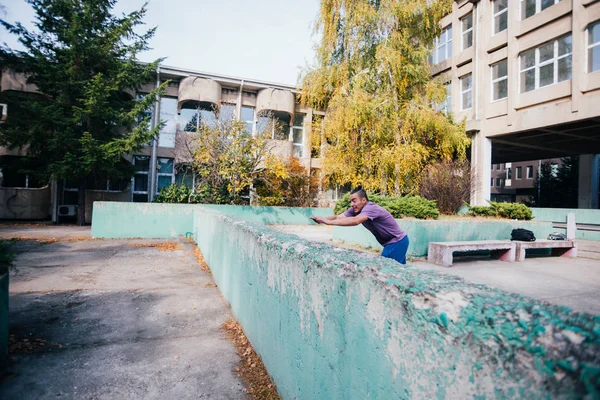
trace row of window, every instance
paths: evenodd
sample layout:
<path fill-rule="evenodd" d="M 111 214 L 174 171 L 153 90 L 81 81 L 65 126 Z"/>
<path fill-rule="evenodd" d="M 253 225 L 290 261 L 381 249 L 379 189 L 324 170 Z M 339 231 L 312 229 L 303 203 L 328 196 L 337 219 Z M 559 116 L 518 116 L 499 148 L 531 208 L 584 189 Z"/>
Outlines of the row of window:
<path fill-rule="evenodd" d="M 213 125 L 219 120 L 231 120 L 235 118 L 235 104 L 221 104 L 217 115 L 212 104 L 199 102 L 187 102 L 183 104 L 179 113 L 177 111 L 177 98 L 163 97 L 160 103 L 160 118 L 164 123 L 160 133 L 159 142 L 159 147 L 175 147 L 175 135 L 177 131 L 190 132 L 196 132 L 201 124 Z M 247 131 L 253 133 L 259 132 L 270 133 L 272 139 L 279 140 L 291 140 L 293 144 L 293 157 L 301 157 L 303 152 L 304 134 L 304 114 L 295 114 L 292 122 L 288 113 L 278 112 L 265 112 L 256 118 L 254 107 L 242 106 L 240 120 L 244 122 Z"/>
<path fill-rule="evenodd" d="M 572 35 L 569 34 L 523 52 L 519 57 L 520 93 L 531 91 L 571 79 L 572 75 Z M 491 79 L 491 101 L 498 101 L 508 97 L 508 67 L 507 60 L 505 59 L 490 65 Z M 600 20 L 588 27 L 588 43 L 587 47 L 588 67 L 588 73 L 600 71 Z M 473 87 L 472 73 L 460 78 L 461 110 L 472 109 Z M 438 110 L 451 113 L 451 84 L 447 83 L 447 100 L 438 106 Z"/>

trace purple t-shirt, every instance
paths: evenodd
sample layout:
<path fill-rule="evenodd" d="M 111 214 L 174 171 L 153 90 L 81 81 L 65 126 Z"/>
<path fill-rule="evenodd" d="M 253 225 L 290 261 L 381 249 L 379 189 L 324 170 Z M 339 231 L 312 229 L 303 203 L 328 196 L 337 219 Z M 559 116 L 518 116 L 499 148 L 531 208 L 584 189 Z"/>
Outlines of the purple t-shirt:
<path fill-rule="evenodd" d="M 371 232 L 379 243 L 383 246 L 398 242 L 408 235 L 401 229 L 399 227 L 392 215 L 385 209 L 378 205 L 370 201 L 363 207 L 363 208 L 359 214 L 366 215 L 369 219 L 362 223 L 362 225 Z M 342 214 L 347 217 L 353 217 L 357 215 L 352 208 L 350 208 Z"/>

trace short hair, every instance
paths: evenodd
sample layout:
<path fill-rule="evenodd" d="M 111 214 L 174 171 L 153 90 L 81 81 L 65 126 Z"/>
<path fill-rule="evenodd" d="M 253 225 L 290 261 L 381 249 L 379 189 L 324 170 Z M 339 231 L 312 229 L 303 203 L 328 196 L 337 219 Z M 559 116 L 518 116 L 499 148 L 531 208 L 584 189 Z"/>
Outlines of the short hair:
<path fill-rule="evenodd" d="M 351 195 L 354 194 L 358 194 L 359 198 L 363 198 L 369 201 L 366 191 L 361 187 L 363 186 L 359 186 L 357 187 L 351 191 Z"/>

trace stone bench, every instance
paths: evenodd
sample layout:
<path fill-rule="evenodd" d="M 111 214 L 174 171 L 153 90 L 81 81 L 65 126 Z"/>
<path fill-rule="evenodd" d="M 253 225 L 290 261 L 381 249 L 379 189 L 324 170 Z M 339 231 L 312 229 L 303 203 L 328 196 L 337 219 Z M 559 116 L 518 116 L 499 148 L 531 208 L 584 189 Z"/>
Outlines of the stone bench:
<path fill-rule="evenodd" d="M 552 255 L 557 256 L 574 258 L 577 257 L 577 249 L 574 242 L 570 240 L 563 240 L 559 241 L 555 240 L 540 239 L 532 242 L 515 241 L 516 247 L 516 261 L 524 261 L 526 256 L 526 249 L 552 249 Z"/>
<path fill-rule="evenodd" d="M 515 262 L 516 247 L 515 243 L 508 240 L 482 240 L 478 241 L 444 242 L 430 242 L 428 246 L 428 262 L 447 267 L 451 267 L 453 260 L 453 252 L 459 252 L 490 250 L 492 257 L 504 261 Z"/>

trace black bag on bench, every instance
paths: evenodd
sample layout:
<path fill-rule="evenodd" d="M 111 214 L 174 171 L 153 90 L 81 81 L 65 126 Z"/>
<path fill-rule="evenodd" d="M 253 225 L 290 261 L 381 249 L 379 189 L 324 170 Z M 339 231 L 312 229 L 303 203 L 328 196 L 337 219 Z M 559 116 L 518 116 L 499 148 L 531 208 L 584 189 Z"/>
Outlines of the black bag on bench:
<path fill-rule="evenodd" d="M 533 232 L 529 230 L 520 228 L 516 228 L 518 229 L 513 229 L 511 233 L 511 240 L 514 241 L 535 241 L 536 239 Z"/>

